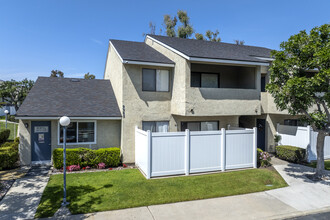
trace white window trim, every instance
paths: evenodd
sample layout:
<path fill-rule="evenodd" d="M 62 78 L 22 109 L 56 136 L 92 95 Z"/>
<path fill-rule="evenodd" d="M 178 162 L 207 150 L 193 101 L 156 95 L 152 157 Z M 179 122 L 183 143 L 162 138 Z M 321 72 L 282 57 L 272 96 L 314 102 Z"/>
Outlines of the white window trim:
<path fill-rule="evenodd" d="M 84 145 L 97 144 L 97 139 L 96 141 L 97 135 L 97 121 L 95 120 L 71 120 L 71 122 L 77 122 L 77 135 L 76 133 L 77 140 L 78 142 L 78 129 L 79 131 L 78 126 L 79 122 L 94 122 L 94 142 L 84 142 L 70 143 L 66 143 L 66 145 Z M 63 143 L 60 143 L 60 124 L 58 121 L 58 132 L 57 139 L 58 145 L 63 145 Z"/>

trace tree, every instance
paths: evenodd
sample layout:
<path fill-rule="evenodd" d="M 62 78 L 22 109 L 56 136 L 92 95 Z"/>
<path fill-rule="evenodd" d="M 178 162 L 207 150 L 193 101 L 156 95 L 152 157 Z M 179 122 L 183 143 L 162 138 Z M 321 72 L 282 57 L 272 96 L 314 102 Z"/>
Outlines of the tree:
<path fill-rule="evenodd" d="M 186 11 L 180 10 L 177 13 L 179 20 L 180 21 L 182 25 L 178 27 L 177 33 L 178 31 L 178 37 L 181 38 L 188 38 L 192 35 L 194 31 L 191 24 L 190 23 L 190 18 L 188 16 Z"/>
<path fill-rule="evenodd" d="M 209 31 L 206 31 L 205 35 L 208 39 L 210 41 L 216 42 L 220 42 L 221 40 L 221 39 L 219 36 L 218 38 L 219 32 L 217 29 L 215 32 L 210 31 L 212 30 L 207 30 Z"/>
<path fill-rule="evenodd" d="M 203 34 L 197 33 L 195 33 L 195 39 L 198 40 L 205 40 Z"/>
<path fill-rule="evenodd" d="M 234 40 L 234 42 L 238 45 L 244 45 L 245 43 L 245 41 L 244 40 L 240 41 L 242 40 Z"/>
<path fill-rule="evenodd" d="M 84 75 L 84 79 L 95 79 L 95 75 L 91 74 L 89 72 Z"/>
<path fill-rule="evenodd" d="M 275 60 L 272 62 L 270 70 L 270 82 L 267 86 L 267 90 L 273 95 L 276 106 L 280 110 L 287 110 L 290 114 L 295 115 L 302 114 L 305 120 L 310 124 L 314 131 L 318 131 L 317 144 L 317 167 L 314 176 L 317 180 L 324 175 L 324 142 L 325 136 L 329 135 L 330 123 L 330 115 L 329 111 L 330 99 L 330 24 L 325 24 L 321 26 L 313 28 L 309 34 L 304 30 L 295 35 L 291 36 L 287 41 L 280 44 L 280 51 L 271 51 Z"/>
<path fill-rule="evenodd" d="M 166 35 L 170 37 L 176 37 L 176 34 L 175 27 L 177 23 L 177 19 L 175 15 L 172 19 L 170 15 L 164 15 L 164 24 L 166 28 Z"/>
<path fill-rule="evenodd" d="M 50 77 L 59 77 L 63 78 L 64 77 L 64 73 L 62 71 L 58 70 L 52 70 L 51 73 Z"/>
<path fill-rule="evenodd" d="M 24 100 L 30 90 L 34 84 L 34 81 L 25 79 L 21 81 L 10 80 L 12 81 L 5 81 L 1 84 L 0 85 L 0 95 L 4 100 L 4 101 L 8 103 L 13 104 L 17 112 L 19 106 Z"/>

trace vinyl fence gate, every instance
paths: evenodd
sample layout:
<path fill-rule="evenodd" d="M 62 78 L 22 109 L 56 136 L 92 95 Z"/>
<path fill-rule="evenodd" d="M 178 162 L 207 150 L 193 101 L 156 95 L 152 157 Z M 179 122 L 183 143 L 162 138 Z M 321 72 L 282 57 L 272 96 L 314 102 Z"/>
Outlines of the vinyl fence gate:
<path fill-rule="evenodd" d="M 188 129 L 184 132 L 175 132 L 153 133 L 150 131 L 144 131 L 135 127 L 135 163 L 148 179 L 152 177 L 157 177 L 171 175 L 188 175 L 192 173 L 218 171 L 223 171 L 232 169 L 249 168 L 256 168 L 257 164 L 257 132 L 256 128 L 251 129 L 229 130 L 222 129 L 218 131 L 189 131 Z"/>

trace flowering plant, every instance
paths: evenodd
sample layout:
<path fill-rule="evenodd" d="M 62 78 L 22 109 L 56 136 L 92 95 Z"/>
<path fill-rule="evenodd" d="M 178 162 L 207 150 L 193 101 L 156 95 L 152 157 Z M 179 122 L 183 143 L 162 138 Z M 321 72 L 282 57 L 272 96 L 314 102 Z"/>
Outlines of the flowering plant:
<path fill-rule="evenodd" d="M 105 163 L 100 163 L 97 165 L 98 169 L 105 169 Z"/>
<path fill-rule="evenodd" d="M 112 168 L 108 168 L 108 170 L 112 170 Z"/>
<path fill-rule="evenodd" d="M 126 168 L 128 166 L 125 164 L 123 164 L 123 167 Z"/>
<path fill-rule="evenodd" d="M 271 165 L 270 160 L 271 162 L 271 158 L 268 152 L 261 152 L 259 156 L 260 161 L 260 165 L 263 167 L 267 167 Z"/>
<path fill-rule="evenodd" d="M 77 165 L 71 165 L 67 167 L 68 171 L 72 172 L 73 171 L 79 171 L 80 169 L 80 165 L 79 164 Z"/>
<path fill-rule="evenodd" d="M 86 166 L 86 169 L 90 169 L 90 166 Z"/>

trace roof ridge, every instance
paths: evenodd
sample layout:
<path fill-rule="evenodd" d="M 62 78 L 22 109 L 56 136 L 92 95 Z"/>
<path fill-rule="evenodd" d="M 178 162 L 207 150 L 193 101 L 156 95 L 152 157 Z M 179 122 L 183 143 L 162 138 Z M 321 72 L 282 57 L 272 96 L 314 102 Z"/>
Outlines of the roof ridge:
<path fill-rule="evenodd" d="M 259 46 L 245 45 L 240 45 L 232 43 L 224 42 L 217 42 L 204 40 L 199 40 L 201 41 L 204 42 L 217 44 L 217 43 L 230 45 L 235 46 L 248 47 L 261 48 L 270 50 L 274 50 L 266 47 Z M 193 41 L 197 41 L 195 42 L 200 41 L 196 39 L 185 38 L 173 37 L 172 37 L 161 35 L 156 35 L 148 34 L 146 35 L 151 37 L 155 36 L 157 37 L 172 38 L 182 40 Z"/>

